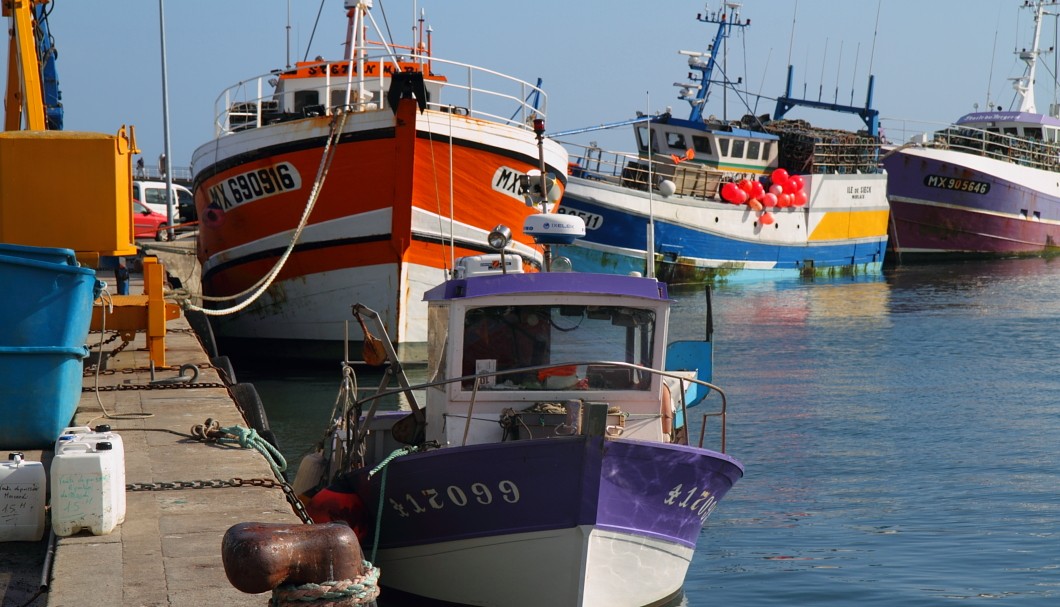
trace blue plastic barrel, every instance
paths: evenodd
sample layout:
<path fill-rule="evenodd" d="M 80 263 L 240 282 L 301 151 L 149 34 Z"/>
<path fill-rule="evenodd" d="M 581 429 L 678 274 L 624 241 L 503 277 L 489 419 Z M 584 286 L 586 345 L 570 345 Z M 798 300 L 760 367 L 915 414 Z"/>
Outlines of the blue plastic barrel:
<path fill-rule="evenodd" d="M 89 354 L 86 347 L 18 347 L 0 346 L 0 420 L 0 451 L 16 449 L 44 449 L 52 446 L 65 428 L 70 426 L 81 397 L 83 360 Z"/>
<path fill-rule="evenodd" d="M 92 314 L 93 303 L 104 284 L 96 279 L 94 270 L 61 262 L 44 261 L 30 257 L 0 254 L 0 346 L 28 347 L 45 346 L 75 347 L 84 345 L 87 340 Z M 41 256 L 52 254 L 45 252 Z"/>
<path fill-rule="evenodd" d="M 62 248 L 41 247 L 4 243 L 0 243 L 0 255 L 5 255 L 74 266 L 80 265 L 77 261 L 75 253 L 72 249 Z"/>

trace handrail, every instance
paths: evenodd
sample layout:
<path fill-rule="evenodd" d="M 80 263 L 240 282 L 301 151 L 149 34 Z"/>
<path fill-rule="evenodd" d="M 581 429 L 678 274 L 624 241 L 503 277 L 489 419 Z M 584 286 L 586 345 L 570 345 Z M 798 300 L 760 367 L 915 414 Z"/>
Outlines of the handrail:
<path fill-rule="evenodd" d="M 651 185 L 653 190 L 659 191 L 659 178 L 678 181 L 678 194 L 720 201 L 718 186 L 725 181 L 738 181 L 745 178 L 754 179 L 767 173 L 742 172 L 717 169 L 697 160 L 675 162 L 665 155 L 657 153 L 650 159 L 639 153 L 606 150 L 597 146 L 589 146 L 558 140 L 570 153 L 569 175 L 641 190 L 647 190 L 649 173 L 657 179 Z M 880 143 L 863 138 L 852 142 L 805 141 L 791 144 L 793 148 L 804 144 L 811 149 L 796 150 L 793 156 L 803 159 L 804 166 L 786 168 L 800 174 L 872 174 L 880 172 Z M 675 179 L 675 175 L 685 179 Z"/>
<path fill-rule="evenodd" d="M 431 65 L 432 70 L 439 64 L 452 67 L 451 74 L 444 74 L 445 80 L 427 81 L 438 85 L 446 99 L 431 99 L 427 105 L 433 110 L 461 109 L 472 117 L 531 130 L 533 117 L 546 117 L 547 95 L 539 87 L 522 80 L 485 68 L 425 55 L 380 53 L 368 57 L 347 61 L 323 61 L 297 66 L 301 69 L 358 62 L 380 65 L 377 76 L 354 77 L 332 77 L 329 70 L 322 70 L 327 92 L 322 104 L 325 114 L 331 114 L 330 94 L 334 91 L 346 91 L 353 111 L 365 111 L 370 105 L 357 98 L 356 92 L 361 84 L 378 83 L 381 89 L 384 79 L 383 65 L 394 61 L 419 62 L 423 65 Z M 214 104 L 214 122 L 215 136 L 219 137 L 242 130 L 262 126 L 263 103 L 276 101 L 275 89 L 283 72 L 276 70 L 240 81 L 219 93 Z M 370 109 L 383 109 L 386 101 L 385 95 L 381 95 Z M 496 82 L 496 86 L 489 88 L 475 84 L 480 78 Z M 539 108 L 526 101 L 535 97 L 540 98 Z M 513 102 L 520 109 L 513 114 L 510 106 Z"/>
<path fill-rule="evenodd" d="M 401 388 L 380 391 L 357 400 L 354 410 L 361 411 L 365 403 L 370 403 L 368 410 L 364 412 L 365 423 L 374 418 L 380 399 L 413 391 L 442 386 L 458 382 L 474 380 L 473 395 L 477 394 L 479 385 L 485 378 L 516 374 L 568 366 L 610 366 L 630 369 L 676 379 L 680 382 L 683 408 L 684 405 L 685 382 L 695 383 L 718 393 L 721 399 L 721 409 L 704 415 L 721 417 L 721 453 L 725 453 L 725 433 L 727 409 L 727 396 L 721 388 L 709 382 L 685 376 L 680 373 L 651 368 L 636 364 L 614 361 L 575 361 L 529 366 L 517 368 L 479 373 L 452 378 L 430 381 Z M 698 445 L 702 448 L 705 422 Z M 689 419 L 684 416 L 686 427 Z"/>
<path fill-rule="evenodd" d="M 965 153 L 1052 172 L 1060 172 L 1060 142 L 1049 142 L 1030 137 L 997 133 L 969 125 L 953 124 L 925 123 L 913 121 L 898 121 L 901 127 L 891 131 L 900 133 L 899 140 L 906 141 L 912 145 L 956 150 Z M 920 129 L 908 129 L 907 123 L 927 125 L 933 128 L 931 133 Z"/>

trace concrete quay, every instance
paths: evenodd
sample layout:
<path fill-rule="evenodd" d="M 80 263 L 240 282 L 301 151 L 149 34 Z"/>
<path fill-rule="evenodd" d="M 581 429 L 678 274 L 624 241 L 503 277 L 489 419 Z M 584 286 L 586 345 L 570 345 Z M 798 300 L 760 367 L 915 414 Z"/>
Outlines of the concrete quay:
<path fill-rule="evenodd" d="M 267 460 L 256 450 L 231 442 L 205 442 L 191 436 L 192 427 L 215 419 L 221 427 L 248 426 L 222 378 L 183 316 L 167 323 L 166 367 L 154 369 L 154 380 L 177 378 L 181 365 L 192 364 L 200 370 L 196 383 L 167 387 L 152 383 L 150 359 L 143 332 L 108 360 L 104 373 L 84 376 L 81 399 L 72 425 L 107 425 L 123 437 L 127 484 L 137 488 L 127 492 L 126 520 L 109 534 L 94 536 L 87 532 L 55 539 L 53 555 L 49 551 L 50 527 L 41 542 L 0 542 L 0 603 L 5 606 L 36 607 L 154 606 L 267 605 L 270 594 L 247 595 L 230 586 L 221 561 L 221 543 L 225 531 L 240 522 L 301 523 L 279 485 L 268 487 L 276 478 Z M 27 460 L 42 461 L 48 469 L 54 453 L 47 450 L 25 452 Z M 159 483 L 193 484 L 204 488 L 161 489 Z M 231 479 L 263 479 L 258 485 L 232 486 Z M 116 349 L 122 342 L 118 340 L 102 346 L 107 353 Z M 99 344 L 100 333 L 89 335 L 89 346 Z M 201 481 L 224 480 L 217 488 Z M 140 292 L 135 274 L 131 292 Z"/>

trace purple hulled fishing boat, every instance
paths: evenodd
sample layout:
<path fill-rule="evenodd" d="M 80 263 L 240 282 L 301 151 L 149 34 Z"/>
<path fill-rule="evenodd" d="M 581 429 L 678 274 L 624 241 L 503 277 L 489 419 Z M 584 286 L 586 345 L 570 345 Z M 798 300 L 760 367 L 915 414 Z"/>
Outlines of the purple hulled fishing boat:
<path fill-rule="evenodd" d="M 1039 0 L 1022 5 L 1034 13 L 1033 45 L 1016 52 L 1025 65 L 1024 75 L 1013 79 L 1017 97 L 1008 111 L 988 103 L 987 111 L 969 113 L 949 127 L 892 148 L 882 159 L 888 174 L 888 197 L 891 210 L 891 231 L 890 246 L 898 261 L 924 260 L 961 257 L 997 257 L 1054 253 L 1060 250 L 1060 122 L 1057 105 L 1052 106 L 1049 114 L 1037 113 L 1034 91 L 1042 22 L 1046 7 L 1058 4 Z"/>
<path fill-rule="evenodd" d="M 366 332 L 365 359 L 383 358 L 384 378 L 374 395 L 356 400 L 350 365 L 321 451 L 302 463 L 294 490 L 304 494 L 314 520 L 347 520 L 358 532 L 367 558 L 380 567 L 383 596 L 403 595 L 457 604 L 510 606 L 656 605 L 679 597 L 687 569 L 708 517 L 743 472 L 742 464 L 725 453 L 725 394 L 711 383 L 710 321 L 704 318 L 706 339 L 667 343 L 670 302 L 665 283 L 643 277 L 551 271 L 524 273 L 507 259 L 508 230 L 499 225 L 489 240 L 499 254 L 459 260 L 453 278 L 427 292 L 429 353 L 425 383 L 411 386 L 373 311 L 357 304 L 352 310 Z M 529 219 L 526 230 L 547 246 L 585 232 L 580 218 L 542 213 Z M 713 402 L 701 425 L 689 428 L 690 407 Z M 566 260 L 546 254 L 545 270 L 566 267 Z M 383 403 L 400 394 L 401 410 Z"/>

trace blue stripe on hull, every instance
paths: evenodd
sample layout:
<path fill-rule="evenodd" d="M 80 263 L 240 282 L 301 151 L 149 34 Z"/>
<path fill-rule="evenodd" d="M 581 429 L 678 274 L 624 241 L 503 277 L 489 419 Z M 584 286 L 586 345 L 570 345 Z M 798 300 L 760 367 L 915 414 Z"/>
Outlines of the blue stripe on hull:
<path fill-rule="evenodd" d="M 886 238 L 866 241 L 851 241 L 825 244 L 753 242 L 702 229 L 655 220 L 655 249 L 661 260 L 656 267 L 663 268 L 680 260 L 682 265 L 694 266 L 710 275 L 702 278 L 749 279 L 797 276 L 810 271 L 814 273 L 852 270 L 862 273 L 880 272 L 886 248 Z M 562 247 L 559 252 L 573 261 L 578 271 L 614 273 L 645 272 L 645 257 L 648 217 L 625 212 L 572 195 L 568 189 L 561 204 L 560 212 L 571 211 L 599 216 L 599 224 L 607 229 L 587 229 L 586 236 L 573 245 Z M 778 210 L 775 215 L 781 220 L 802 210 Z"/>

